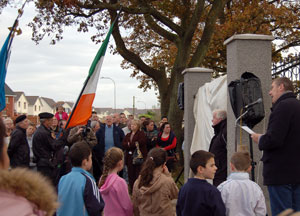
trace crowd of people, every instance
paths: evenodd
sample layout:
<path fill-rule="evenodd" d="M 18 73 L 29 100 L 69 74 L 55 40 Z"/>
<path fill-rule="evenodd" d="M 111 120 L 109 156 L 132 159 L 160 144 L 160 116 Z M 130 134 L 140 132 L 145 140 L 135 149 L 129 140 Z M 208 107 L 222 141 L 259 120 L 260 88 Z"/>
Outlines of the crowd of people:
<path fill-rule="evenodd" d="M 54 215 L 60 216 L 83 215 L 106 215 L 110 216 L 169 215 L 185 216 L 202 215 L 257 215 L 265 216 L 267 212 L 264 194 L 259 186 L 248 178 L 251 168 L 251 159 L 248 152 L 234 152 L 227 166 L 227 147 L 226 110 L 214 110 L 212 124 L 215 134 L 211 141 L 209 151 L 200 150 L 193 153 L 190 160 L 190 168 L 194 175 L 179 190 L 171 175 L 176 157 L 177 139 L 167 118 L 163 116 L 158 126 L 149 118 L 142 116 L 138 119 L 128 118 L 123 113 L 106 116 L 104 123 L 99 120 L 97 113 L 93 112 L 87 124 L 66 129 L 67 115 L 60 106 L 55 115 L 48 113 L 39 113 L 40 125 L 33 125 L 24 114 L 15 118 L 15 126 L 11 119 L 0 119 L 0 215 Z M 291 82 L 285 78 L 278 78 L 273 81 L 270 93 L 274 108 L 266 134 L 252 134 L 252 138 L 264 152 L 263 161 L 265 166 L 263 173 L 265 183 L 268 187 L 271 202 L 272 214 L 276 215 L 288 208 L 299 210 L 299 195 L 298 168 L 290 169 L 296 161 L 300 127 L 294 127 L 300 120 L 300 114 L 295 113 L 300 109 L 300 102 L 296 100 L 290 86 Z M 289 162 L 281 163 L 278 154 L 285 156 L 295 155 Z M 282 118 L 289 120 L 287 124 L 282 124 Z M 281 114 L 288 109 L 290 110 L 288 115 Z M 228 165 L 231 173 L 227 176 Z M 293 110 L 287 108 L 292 103 Z M 212 185 L 206 180 L 214 180 Z M 275 170 L 280 167 L 280 172 Z"/>
<path fill-rule="evenodd" d="M 242 211 L 246 215 L 266 215 L 266 210 L 263 193 L 257 184 L 249 180 L 250 160 L 249 154 L 239 152 L 234 154 L 231 160 L 231 167 L 233 172 L 226 181 L 221 184 L 217 188 L 206 181 L 208 179 L 213 179 L 217 169 L 214 158 L 214 154 L 201 150 L 194 153 L 191 158 L 190 167 L 195 175 L 179 190 L 171 175 L 167 165 L 170 154 L 167 149 L 168 145 L 162 146 L 158 143 L 152 147 L 146 145 L 153 142 L 153 136 L 148 139 L 138 120 L 131 120 L 131 133 L 123 136 L 122 147 L 114 146 L 113 136 L 111 141 L 105 138 L 106 142 L 102 149 L 104 154 L 101 160 L 101 172 L 99 181 L 95 181 L 93 173 L 95 171 L 92 158 L 94 149 L 99 144 L 98 139 L 101 128 L 92 136 L 93 131 L 89 130 L 90 135 L 78 135 L 74 141 L 73 136 L 80 130 L 87 130 L 80 127 L 72 128 L 66 140 L 70 137 L 73 142 L 67 155 L 71 165 L 71 170 L 61 177 L 57 186 L 57 196 L 54 190 L 54 181 L 45 181 L 46 176 L 51 179 L 49 169 L 41 168 L 31 171 L 18 168 L 0 174 L 0 184 L 3 178 L 17 178 L 22 181 L 21 175 L 29 175 L 38 182 L 43 182 L 45 187 L 33 187 L 32 193 L 38 194 L 42 192 L 48 196 L 40 196 L 41 200 L 32 198 L 30 194 L 18 192 L 12 189 L 5 189 L 5 194 L 1 195 L 0 213 L 9 211 L 10 215 L 23 215 L 19 212 L 24 209 L 21 203 L 15 201 L 19 197 L 27 202 L 26 211 L 36 215 L 52 215 L 55 210 L 57 215 L 106 215 L 198 215 L 236 215 Z M 6 170 L 12 165 L 6 152 L 6 145 L 5 141 L 6 129 L 1 119 L 2 136 L 0 165 L 2 169 Z M 160 131 L 155 139 L 161 139 L 164 133 L 169 135 L 169 144 L 172 145 L 175 138 L 170 136 L 170 128 L 165 126 L 170 123 L 166 122 L 160 125 Z M 134 168 L 134 153 L 130 154 L 136 147 L 144 160 Z M 120 173 L 124 167 L 128 165 L 129 188 L 126 181 Z M 23 116 L 17 120 L 18 127 L 29 124 L 27 119 Z M 49 129 L 49 137 L 55 138 L 50 129 L 45 127 L 45 122 L 41 121 L 42 130 Z M 15 202 L 15 209 L 5 207 L 5 203 Z M 51 120 L 54 116 L 41 114 L 40 118 Z M 49 200 L 49 207 L 39 204 L 45 199 Z M 111 116 L 107 118 L 108 125 L 101 125 L 106 128 L 110 124 Z M 235 205 L 237 195 L 242 205 Z M 178 199 L 176 207 L 172 201 Z M 97 140 L 96 144 L 88 144 L 88 140 L 92 143 Z M 31 179 L 25 177 L 25 183 Z M 12 198 L 6 195 L 12 192 Z M 113 143 L 106 149 L 109 142 Z M 52 148 L 58 148 L 56 143 Z M 11 212 L 17 212 L 20 214 L 11 214 Z M 110 127 L 117 127 L 113 123 Z M 101 132 L 108 136 L 109 133 Z M 244 179 L 241 185 L 240 179 Z M 26 167 L 24 165 L 15 167 Z M 35 184 L 31 181 L 30 185 Z M 26 160 L 26 164 L 30 163 Z M 235 190 L 233 195 L 232 190 Z"/>
<path fill-rule="evenodd" d="M 9 159 L 9 163 L 5 168 L 15 169 L 24 168 L 31 170 L 31 174 L 38 173 L 50 180 L 51 184 L 50 188 L 53 186 L 57 188 L 58 199 L 63 205 L 57 211 L 56 215 L 75 215 L 80 211 L 77 209 L 70 210 L 68 206 L 73 205 L 78 202 L 78 196 L 72 196 L 75 200 L 68 200 L 70 193 L 76 194 L 75 189 L 80 184 L 83 188 L 84 193 L 78 208 L 83 205 L 86 206 L 85 211 L 81 214 L 96 215 L 103 210 L 104 204 L 99 192 L 95 193 L 94 188 L 97 187 L 96 182 L 100 188 L 103 183 L 105 188 L 109 182 L 104 183 L 105 176 L 108 176 L 112 171 L 119 177 L 116 179 L 123 183 L 121 189 L 126 189 L 129 198 L 127 186 L 132 194 L 134 183 L 138 178 L 141 171 L 142 165 L 146 163 L 147 154 L 153 149 L 161 147 L 168 151 L 172 150 L 171 156 L 175 156 L 176 142 L 176 138 L 170 127 L 166 117 L 163 117 L 159 127 L 155 125 L 154 121 L 149 118 L 142 116 L 138 119 L 133 119 L 131 115 L 127 120 L 125 113 L 109 115 L 105 117 L 104 121 L 100 121 L 96 112 L 93 112 L 91 117 L 87 124 L 65 129 L 68 116 L 64 111 L 62 107 L 58 107 L 56 114 L 44 113 L 39 113 L 39 125 L 35 125 L 28 119 L 26 115 L 21 115 L 16 118 L 14 122 L 9 118 L 3 119 L 3 127 L 4 133 L 3 140 L 4 152 L 7 152 Z M 117 169 L 112 161 L 119 152 Z M 106 200 L 106 206 L 104 212 L 109 212 L 109 204 Z M 108 190 L 101 190 L 102 195 Z M 127 202 L 132 206 L 131 200 Z M 72 179 L 77 179 L 73 183 Z M 171 158 L 165 160 L 174 160 Z M 102 196 L 107 200 L 105 195 Z M 112 181 L 116 181 L 113 177 Z M 132 215 L 133 213 L 125 215 Z"/>

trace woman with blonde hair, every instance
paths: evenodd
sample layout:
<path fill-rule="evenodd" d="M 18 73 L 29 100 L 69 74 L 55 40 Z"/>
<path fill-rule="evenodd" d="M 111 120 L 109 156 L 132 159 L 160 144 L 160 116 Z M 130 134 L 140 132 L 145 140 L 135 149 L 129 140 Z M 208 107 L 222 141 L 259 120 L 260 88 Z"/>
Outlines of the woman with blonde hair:
<path fill-rule="evenodd" d="M 166 166 L 167 155 L 166 151 L 160 148 L 153 148 L 148 154 L 148 156 L 143 166 L 139 177 L 134 184 L 132 197 L 133 201 L 134 209 L 134 216 L 145 215 L 175 216 L 175 209 L 171 202 L 172 199 L 177 199 L 178 193 L 178 189 Z"/>
<path fill-rule="evenodd" d="M 100 179 L 99 186 L 101 194 L 105 203 L 104 212 L 104 216 L 116 215 L 131 216 L 133 213 L 133 208 L 128 192 L 128 188 L 125 180 L 118 176 L 118 172 L 120 172 L 123 168 L 123 156 L 124 158 L 123 152 L 120 148 L 112 147 L 105 154 L 103 161 L 104 168 L 103 169 L 103 173 Z"/>
<path fill-rule="evenodd" d="M 147 153 L 147 140 L 146 136 L 144 132 L 139 129 L 141 125 L 139 120 L 132 120 L 131 125 L 131 132 L 126 135 L 122 143 L 123 147 L 125 151 L 125 164 L 127 165 L 128 169 L 128 175 L 129 185 L 130 191 L 132 191 L 133 185 L 136 179 L 138 178 L 142 163 L 146 159 Z"/>

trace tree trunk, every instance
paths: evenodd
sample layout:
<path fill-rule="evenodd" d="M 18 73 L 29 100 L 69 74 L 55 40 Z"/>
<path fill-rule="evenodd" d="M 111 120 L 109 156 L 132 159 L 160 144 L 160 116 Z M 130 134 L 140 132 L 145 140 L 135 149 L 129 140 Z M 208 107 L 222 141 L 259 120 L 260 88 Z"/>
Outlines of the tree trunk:
<path fill-rule="evenodd" d="M 161 109 L 160 107 L 161 112 L 161 116 L 168 116 L 170 103 L 170 92 L 168 90 L 168 85 L 165 83 L 161 83 L 157 82 L 158 87 L 159 91 L 160 99 Z"/>
<path fill-rule="evenodd" d="M 178 87 L 179 83 L 183 81 L 183 74 L 182 76 L 183 67 L 182 67 L 175 69 L 175 70 L 173 83 L 171 85 L 169 90 L 170 94 L 170 102 L 169 106 L 168 119 L 172 127 L 172 129 L 175 134 L 177 138 L 177 152 L 179 152 L 182 156 L 182 143 L 184 139 L 183 134 L 183 130 L 182 126 L 183 126 L 182 122 L 183 118 L 183 111 L 179 109 L 177 102 Z M 183 160 L 180 161 L 183 162 Z"/>
<path fill-rule="evenodd" d="M 171 98 L 170 106 L 169 109 L 169 113 L 168 118 L 170 123 L 172 127 L 172 129 L 176 136 L 177 140 L 177 150 L 178 152 L 182 151 L 182 143 L 184 139 L 183 134 L 182 122 L 183 118 L 183 111 L 179 109 L 178 105 L 177 104 L 177 97 L 175 98 Z M 177 89 L 176 90 L 177 92 Z"/>

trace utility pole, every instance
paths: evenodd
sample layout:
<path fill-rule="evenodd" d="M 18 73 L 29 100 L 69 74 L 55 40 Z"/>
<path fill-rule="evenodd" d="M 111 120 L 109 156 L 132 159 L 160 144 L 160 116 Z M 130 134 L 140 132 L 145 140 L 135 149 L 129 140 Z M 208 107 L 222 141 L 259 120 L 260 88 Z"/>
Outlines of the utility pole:
<path fill-rule="evenodd" d="M 133 117 L 135 114 L 135 96 L 133 96 Z"/>

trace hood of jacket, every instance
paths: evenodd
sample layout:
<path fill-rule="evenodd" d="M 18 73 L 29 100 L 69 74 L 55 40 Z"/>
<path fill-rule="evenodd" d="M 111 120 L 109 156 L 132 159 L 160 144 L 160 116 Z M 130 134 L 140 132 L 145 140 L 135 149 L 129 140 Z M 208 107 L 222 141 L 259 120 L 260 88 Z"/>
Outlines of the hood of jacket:
<path fill-rule="evenodd" d="M 21 168 L 17 168 L 10 171 L 6 170 L 0 170 L 0 188 L 1 194 L 11 194 L 11 200 L 15 198 L 17 200 L 27 199 L 32 205 L 36 207 L 37 215 L 41 215 L 38 213 L 44 212 L 47 216 L 53 215 L 53 214 L 58 206 L 56 193 L 54 187 L 52 187 L 50 181 L 40 174 L 36 172 Z M 7 202 L 8 197 L 4 197 Z M 0 212 L 5 209 L 0 208 Z M 9 207 L 8 205 L 4 207 Z M 0 199 L 1 202 L 1 196 Z"/>
<path fill-rule="evenodd" d="M 155 170 L 153 174 L 153 178 L 149 185 L 147 186 L 143 186 L 140 188 L 139 189 L 140 193 L 144 195 L 151 194 L 155 192 L 161 188 L 165 182 L 162 175 L 164 175 L 159 170 Z M 139 179 L 140 181 L 140 177 L 139 175 Z"/>
<path fill-rule="evenodd" d="M 118 175 L 114 173 L 110 174 L 109 174 L 106 179 L 104 184 L 101 186 L 100 191 L 101 194 L 108 194 L 118 177 Z"/>

